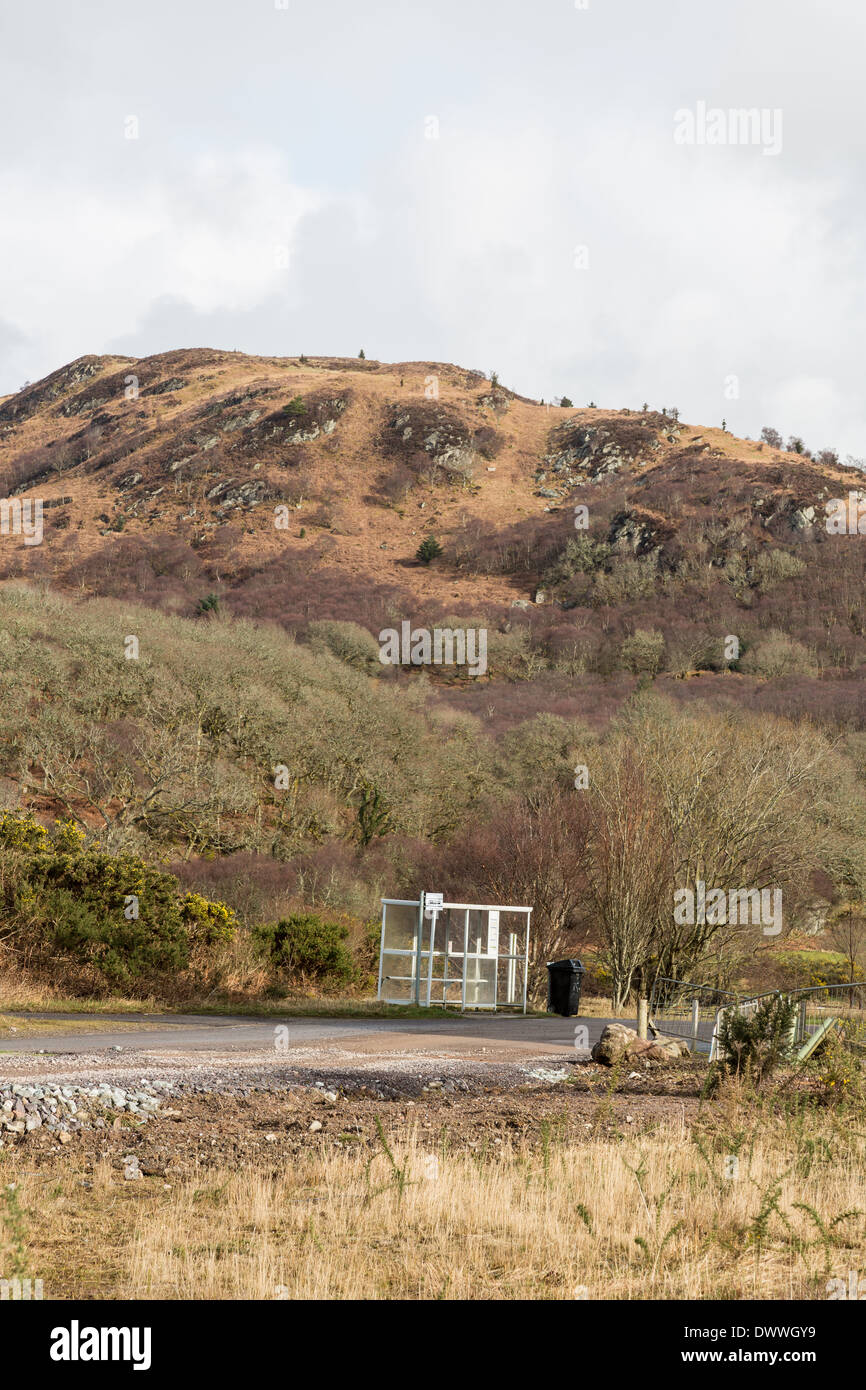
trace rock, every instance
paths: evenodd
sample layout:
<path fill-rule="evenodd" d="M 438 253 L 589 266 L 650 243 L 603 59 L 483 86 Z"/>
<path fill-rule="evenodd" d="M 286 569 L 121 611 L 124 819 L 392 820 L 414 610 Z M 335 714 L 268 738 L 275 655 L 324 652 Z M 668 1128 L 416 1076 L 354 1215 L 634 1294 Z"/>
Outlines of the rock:
<path fill-rule="evenodd" d="M 686 1057 L 690 1055 L 689 1049 L 686 1043 L 680 1039 L 668 1038 L 658 1038 L 643 1054 L 643 1060 L 649 1060 L 662 1061 L 677 1060 L 681 1057 Z"/>
<path fill-rule="evenodd" d="M 72 1135 L 69 1131 L 63 1130 L 59 1130 L 57 1136 L 58 1140 L 62 1145 L 66 1145 L 72 1141 Z"/>
<path fill-rule="evenodd" d="M 592 1060 L 607 1065 L 614 1065 L 625 1053 L 631 1043 L 640 1042 L 636 1031 L 618 1023 L 612 1023 L 606 1025 L 598 1041 L 591 1050 Z"/>
<path fill-rule="evenodd" d="M 680 1057 L 689 1055 L 689 1049 L 683 1040 L 659 1037 L 652 1041 L 640 1039 L 636 1031 L 618 1023 L 607 1024 L 591 1053 L 592 1060 L 610 1066 L 614 1065 L 622 1058 L 662 1062 L 677 1061 Z"/>
<path fill-rule="evenodd" d="M 320 1131 L 323 1127 L 322 1122 L 317 1120 L 313 1120 L 309 1127 L 309 1132 L 315 1132 Z"/>

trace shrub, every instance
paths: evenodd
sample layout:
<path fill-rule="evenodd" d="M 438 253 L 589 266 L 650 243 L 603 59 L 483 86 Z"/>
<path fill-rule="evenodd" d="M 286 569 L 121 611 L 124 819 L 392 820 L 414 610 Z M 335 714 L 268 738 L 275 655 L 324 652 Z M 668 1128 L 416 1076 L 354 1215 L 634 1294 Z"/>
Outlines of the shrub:
<path fill-rule="evenodd" d="M 184 970 L 189 960 L 189 940 L 171 876 L 158 873 L 131 856 L 115 857 L 98 853 L 75 856 L 61 856 L 33 867 L 28 884 L 17 894 L 16 909 L 27 921 L 26 933 L 45 954 L 65 953 L 80 964 L 88 964 L 114 985 L 122 985 L 144 977 Z M 125 916 L 129 899 L 137 899 L 138 916 L 130 919 Z"/>
<path fill-rule="evenodd" d="M 416 559 L 423 564 L 428 564 L 443 553 L 442 548 L 438 541 L 431 535 L 424 540 L 420 544 L 416 552 Z"/>
<path fill-rule="evenodd" d="M 783 439 L 780 433 L 774 428 L 766 426 L 762 428 L 760 437 L 762 441 L 771 447 L 778 449 L 783 448 Z"/>
<path fill-rule="evenodd" d="M 211 901 L 196 892 L 189 892 L 181 901 L 181 915 L 190 941 L 192 945 L 211 946 L 233 940 L 237 932 L 237 917 L 233 910 L 224 903 Z"/>
<path fill-rule="evenodd" d="M 272 966 L 292 977 L 310 977 L 317 980 L 344 983 L 351 981 L 355 975 L 355 966 L 351 955 L 344 943 L 348 937 L 348 928 L 336 922 L 325 920 L 314 914 L 294 914 L 273 924 L 264 924 L 254 928 L 253 936 L 264 950 Z"/>
<path fill-rule="evenodd" d="M 487 461 L 492 461 L 499 453 L 503 445 L 503 439 L 501 434 L 490 426 L 483 426 L 475 431 L 473 442 L 475 450 Z"/>
<path fill-rule="evenodd" d="M 555 560 L 543 573 L 544 586 L 552 588 L 567 582 L 579 573 L 591 573 L 602 567 L 610 555 L 611 548 L 607 542 L 593 540 L 589 535 L 581 534 L 568 540 L 565 546 Z"/>
<path fill-rule="evenodd" d="M 761 550 L 755 559 L 754 566 L 758 584 L 762 592 L 766 592 L 774 585 L 785 580 L 798 577 L 805 572 L 807 566 L 801 558 L 781 548 Z"/>
<path fill-rule="evenodd" d="M 811 1070 L 816 1073 L 819 1085 L 818 1098 L 825 1103 L 836 1105 L 851 1101 L 862 1101 L 864 1089 L 864 1075 L 862 1059 L 849 1046 L 846 1038 L 834 1028 L 821 1043 L 813 1056 Z M 859 1041 L 862 1048 L 862 1034 Z"/>
<path fill-rule="evenodd" d="M 31 812 L 23 816 L 8 811 L 0 814 L 0 845 L 9 849 L 27 851 L 40 851 L 50 842 L 47 829 L 36 821 Z"/>
<path fill-rule="evenodd" d="M 138 983 L 160 975 L 176 974 L 187 967 L 192 946 L 211 948 L 233 938 L 238 922 L 232 909 L 192 892 L 182 896 L 175 876 L 155 869 L 133 854 L 112 855 L 96 847 L 82 848 L 83 833 L 71 822 L 57 822 L 53 834 L 38 826 L 31 815 L 21 817 L 5 814 L 0 819 L 0 841 L 7 849 L 4 914 L 9 935 L 17 939 L 26 956 L 37 961 L 56 960 L 58 953 L 90 968 L 114 986 Z"/>
<path fill-rule="evenodd" d="M 797 1005 L 789 996 L 778 994 L 762 1000 L 748 1013 L 738 1006 L 722 1012 L 719 1028 L 719 1067 L 726 1074 L 750 1078 L 756 1084 L 760 1084 L 790 1055 L 793 1045 L 794 1028 Z"/>
<path fill-rule="evenodd" d="M 652 676 L 656 675 L 661 667 L 664 655 L 665 641 L 663 634 L 656 630 L 638 629 L 622 643 L 621 656 L 624 667 L 635 675 L 646 674 Z"/>
<path fill-rule="evenodd" d="M 346 621 L 324 620 L 311 623 L 307 631 L 309 647 L 314 650 L 326 650 L 348 665 L 372 675 L 382 670 L 379 656 L 379 645 L 374 638 L 366 629 L 355 623 Z"/>
<path fill-rule="evenodd" d="M 847 983 L 852 977 L 850 965 L 842 953 L 828 950 L 806 950 L 793 952 L 778 952 L 775 957 L 783 973 L 779 977 L 780 982 L 790 987 L 814 988 L 822 986 Z M 862 973 L 855 964 L 853 979 L 862 978 Z"/>
<path fill-rule="evenodd" d="M 815 668 L 809 649 L 780 630 L 772 629 L 767 635 L 744 653 L 738 668 L 745 673 L 768 679 L 794 674 L 810 674 Z"/>

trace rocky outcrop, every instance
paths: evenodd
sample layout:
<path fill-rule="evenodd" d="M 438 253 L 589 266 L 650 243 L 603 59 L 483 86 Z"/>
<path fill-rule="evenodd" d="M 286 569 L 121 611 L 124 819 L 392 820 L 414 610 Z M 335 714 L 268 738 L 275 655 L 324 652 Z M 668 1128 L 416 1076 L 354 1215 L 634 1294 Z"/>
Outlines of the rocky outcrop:
<path fill-rule="evenodd" d="M 549 450 L 536 474 L 536 483 L 547 485 L 536 494 L 547 497 L 564 495 L 573 487 L 602 480 L 627 467 L 631 469 L 642 467 L 653 458 L 665 441 L 672 444 L 678 442 L 680 435 L 679 424 L 672 418 L 654 412 L 636 416 L 615 415 L 588 424 L 572 417 L 553 428 L 549 438 Z"/>
<path fill-rule="evenodd" d="M 219 504 L 220 513 L 238 507 L 254 507 L 271 495 L 271 490 L 263 480 L 242 483 L 229 479 L 223 479 L 206 491 L 207 500 Z"/>
<path fill-rule="evenodd" d="M 433 472 L 440 472 L 447 477 L 468 480 L 473 474 L 476 464 L 476 453 L 470 432 L 460 419 L 445 408 L 431 404 L 409 405 L 397 409 L 391 417 L 383 440 L 389 454 L 402 456 L 413 472 L 425 471 L 424 456 L 428 458 Z"/>
<path fill-rule="evenodd" d="M 673 536 L 674 528 L 664 517 L 640 508 L 631 508 L 614 515 L 609 526 L 608 537 L 609 543 L 621 549 L 631 550 L 637 557 L 660 553 Z"/>

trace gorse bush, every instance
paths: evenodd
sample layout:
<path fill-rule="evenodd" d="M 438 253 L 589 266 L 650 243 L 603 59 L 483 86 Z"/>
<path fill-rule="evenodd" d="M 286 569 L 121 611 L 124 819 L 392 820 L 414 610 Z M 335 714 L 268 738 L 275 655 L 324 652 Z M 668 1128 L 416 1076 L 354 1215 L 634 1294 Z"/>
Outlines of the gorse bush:
<path fill-rule="evenodd" d="M 720 1069 L 728 1074 L 749 1079 L 759 1086 L 792 1053 L 797 1005 L 793 999 L 780 993 L 762 1000 L 749 1011 L 737 1006 L 722 1013 L 718 1031 Z"/>
<path fill-rule="evenodd" d="M 59 823 L 54 834 L 37 824 L 31 815 L 19 817 L 6 813 L 0 819 L 0 865 L 2 869 L 2 938 L 34 966 L 62 954 L 114 987 L 138 984 L 186 970 L 195 950 L 207 950 L 232 940 L 239 924 L 231 908 L 193 892 L 182 894 L 175 876 L 156 869 L 132 853 L 113 855 L 95 846 L 84 847 L 82 832 L 68 823 Z"/>
<path fill-rule="evenodd" d="M 346 943 L 349 933 L 347 927 L 339 923 L 325 920 L 314 914 L 294 914 L 273 924 L 263 924 L 254 929 L 254 937 L 267 956 L 269 963 L 280 972 L 293 978 L 304 977 L 321 982 L 348 984 L 356 977 L 356 966 Z"/>

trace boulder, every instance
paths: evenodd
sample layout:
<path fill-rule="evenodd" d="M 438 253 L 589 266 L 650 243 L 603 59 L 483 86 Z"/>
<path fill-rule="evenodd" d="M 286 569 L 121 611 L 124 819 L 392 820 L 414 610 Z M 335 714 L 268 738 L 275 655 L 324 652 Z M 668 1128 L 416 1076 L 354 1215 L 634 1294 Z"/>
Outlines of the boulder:
<path fill-rule="evenodd" d="M 592 1060 L 612 1067 L 622 1059 L 638 1059 L 650 1062 L 670 1062 L 689 1055 L 689 1049 L 681 1039 L 658 1037 L 653 1040 L 640 1039 L 635 1030 L 618 1023 L 612 1023 L 605 1026 L 600 1038 L 593 1048 L 591 1054 Z"/>
<path fill-rule="evenodd" d="M 605 1026 L 601 1036 L 592 1049 L 591 1054 L 592 1060 L 608 1065 L 613 1065 L 624 1056 L 630 1045 L 641 1042 L 636 1031 L 618 1023 L 612 1023 Z"/>

